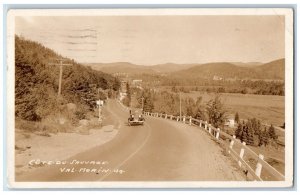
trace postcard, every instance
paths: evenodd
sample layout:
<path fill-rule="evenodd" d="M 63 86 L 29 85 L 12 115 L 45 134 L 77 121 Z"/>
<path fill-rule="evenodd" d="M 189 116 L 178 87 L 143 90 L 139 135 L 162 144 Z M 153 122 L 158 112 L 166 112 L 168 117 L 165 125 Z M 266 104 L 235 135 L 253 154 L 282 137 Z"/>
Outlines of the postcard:
<path fill-rule="evenodd" d="M 280 188 L 293 186 L 294 137 L 293 102 L 294 49 L 293 8 L 191 8 L 121 9 L 10 9 L 7 14 L 7 130 L 7 182 L 10 188 L 175 188 Z"/>

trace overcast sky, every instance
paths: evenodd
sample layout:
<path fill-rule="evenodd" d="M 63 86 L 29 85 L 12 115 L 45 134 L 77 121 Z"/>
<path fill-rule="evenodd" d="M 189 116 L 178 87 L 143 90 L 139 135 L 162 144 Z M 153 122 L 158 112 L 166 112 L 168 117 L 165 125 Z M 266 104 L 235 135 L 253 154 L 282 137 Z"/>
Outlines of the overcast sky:
<path fill-rule="evenodd" d="M 148 65 L 160 64 L 169 62 L 176 63 L 189 63 L 228 62 L 267 62 L 281 58 L 284 58 L 285 49 L 284 44 L 284 17 L 278 16 L 94 16 L 90 17 L 86 16 L 67 17 L 40 16 L 42 17 L 16 17 L 16 34 L 32 40 L 37 41 L 54 50 L 64 56 L 74 59 L 79 62 L 86 63 L 130 62 L 135 64 Z"/>

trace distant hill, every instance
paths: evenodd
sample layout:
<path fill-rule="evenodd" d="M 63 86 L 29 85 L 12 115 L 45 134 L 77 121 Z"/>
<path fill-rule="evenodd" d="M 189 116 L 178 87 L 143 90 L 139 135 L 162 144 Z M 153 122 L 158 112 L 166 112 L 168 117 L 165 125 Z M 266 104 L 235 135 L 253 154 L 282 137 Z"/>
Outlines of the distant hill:
<path fill-rule="evenodd" d="M 231 63 L 211 63 L 195 66 L 188 69 L 175 72 L 174 74 L 177 77 L 211 78 L 215 76 L 223 78 L 228 78 L 251 79 L 284 79 L 284 71 L 285 63 L 284 59 L 280 59 L 262 65 L 256 66 L 243 67 L 235 65 Z"/>
<path fill-rule="evenodd" d="M 111 74 L 116 73 L 123 73 L 134 74 L 141 73 L 154 74 L 158 72 L 154 70 L 147 66 L 137 65 L 126 62 L 117 62 L 115 63 L 100 63 L 84 64 L 91 67 L 92 69 L 100 71 Z"/>
<path fill-rule="evenodd" d="M 150 66 L 150 68 L 156 71 L 156 72 L 167 73 L 178 71 L 190 68 L 191 67 L 199 65 L 200 64 L 181 64 L 169 63 L 165 63 L 167 64 L 162 64 Z"/>
<path fill-rule="evenodd" d="M 242 67 L 251 67 L 263 65 L 263 63 L 259 62 L 246 62 L 248 63 L 240 62 L 229 62 L 229 63 Z"/>
<path fill-rule="evenodd" d="M 267 75 L 267 77 L 274 79 L 284 79 L 285 77 L 285 59 L 280 59 L 258 66 L 253 68 L 257 71 L 257 73 L 261 74 L 260 77 L 263 78 Z"/>

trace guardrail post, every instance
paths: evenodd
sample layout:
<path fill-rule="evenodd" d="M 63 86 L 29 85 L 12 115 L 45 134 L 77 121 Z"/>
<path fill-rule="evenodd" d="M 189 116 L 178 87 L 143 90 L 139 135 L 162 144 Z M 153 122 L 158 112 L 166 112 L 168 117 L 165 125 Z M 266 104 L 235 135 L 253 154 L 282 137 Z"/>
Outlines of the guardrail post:
<path fill-rule="evenodd" d="M 247 144 L 244 142 L 242 143 L 242 147 L 240 151 L 240 155 L 239 155 L 241 159 L 243 159 L 245 148 L 244 150 L 244 146 Z M 239 159 L 238 163 L 241 168 L 241 166 L 242 164 L 240 160 Z"/>
<path fill-rule="evenodd" d="M 211 124 L 208 124 L 208 130 L 211 135 Z"/>
<path fill-rule="evenodd" d="M 192 117 L 190 115 L 189 121 L 189 125 L 192 125 Z"/>
<path fill-rule="evenodd" d="M 205 124 L 204 129 L 207 130 L 207 121 L 205 121 Z"/>
<path fill-rule="evenodd" d="M 199 126 L 200 128 L 202 125 L 202 121 L 200 119 Z"/>
<path fill-rule="evenodd" d="M 184 124 L 186 119 L 184 115 L 183 117 L 183 122 Z"/>
<path fill-rule="evenodd" d="M 177 123 L 179 120 L 179 116 L 177 116 Z"/>
<path fill-rule="evenodd" d="M 173 120 L 173 115 L 172 116 L 171 114 L 170 119 Z"/>
<path fill-rule="evenodd" d="M 216 137 L 217 141 L 219 138 L 220 132 L 220 128 L 217 128 Z"/>
<path fill-rule="evenodd" d="M 168 115 L 166 113 L 165 118 L 166 120 Z"/>
<path fill-rule="evenodd" d="M 233 149 L 233 147 L 236 137 L 235 135 L 232 136 L 233 138 L 230 143 L 229 147 L 230 149 L 228 151 L 229 155 L 231 153 L 230 150 L 231 149 Z"/>
<path fill-rule="evenodd" d="M 261 153 L 260 155 L 259 153 L 258 158 L 259 156 L 258 161 L 256 167 L 255 174 L 259 177 L 260 177 L 262 169 L 262 164 L 259 162 L 264 159 L 264 157 Z"/>

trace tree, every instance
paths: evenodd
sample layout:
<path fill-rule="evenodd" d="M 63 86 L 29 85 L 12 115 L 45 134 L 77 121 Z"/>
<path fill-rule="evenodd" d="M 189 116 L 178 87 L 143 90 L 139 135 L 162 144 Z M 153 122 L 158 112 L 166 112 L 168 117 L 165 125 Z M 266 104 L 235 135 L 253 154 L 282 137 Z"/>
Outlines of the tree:
<path fill-rule="evenodd" d="M 196 104 L 195 114 L 194 117 L 201 120 L 206 120 L 205 109 L 202 104 L 202 98 L 200 95 L 197 99 Z"/>
<path fill-rule="evenodd" d="M 267 146 L 269 143 L 269 135 L 266 128 L 265 128 L 260 135 L 259 140 L 259 146 L 263 146 L 261 145 Z"/>
<path fill-rule="evenodd" d="M 137 96 L 136 97 L 140 108 L 142 108 L 142 104 L 143 106 L 143 111 L 150 112 L 154 109 L 154 101 L 150 90 L 148 89 L 144 89 L 146 90 L 141 90 L 137 92 Z"/>
<path fill-rule="evenodd" d="M 272 123 L 268 130 L 268 132 L 270 139 L 277 140 L 278 139 L 278 135 L 277 137 L 274 126 L 273 127 Z"/>
<path fill-rule="evenodd" d="M 241 121 L 240 120 L 238 112 L 236 112 L 235 117 L 235 119 L 234 119 L 237 124 Z"/>
<path fill-rule="evenodd" d="M 242 125 L 242 123 L 239 123 L 237 128 L 235 132 L 236 138 L 240 139 L 241 140 L 243 132 L 243 128 L 244 120 Z"/>
<path fill-rule="evenodd" d="M 219 95 L 216 95 L 214 99 L 210 100 L 207 104 L 207 105 L 206 109 L 209 121 L 213 126 L 218 127 L 219 127 L 224 124 L 224 123 L 226 119 L 226 111 L 224 108 L 224 107 L 223 103 L 222 103 Z"/>
<path fill-rule="evenodd" d="M 253 128 L 252 130 L 249 120 L 246 125 L 247 129 L 246 127 L 247 137 L 247 142 L 246 140 L 247 145 L 254 145 L 254 133 Z"/>

